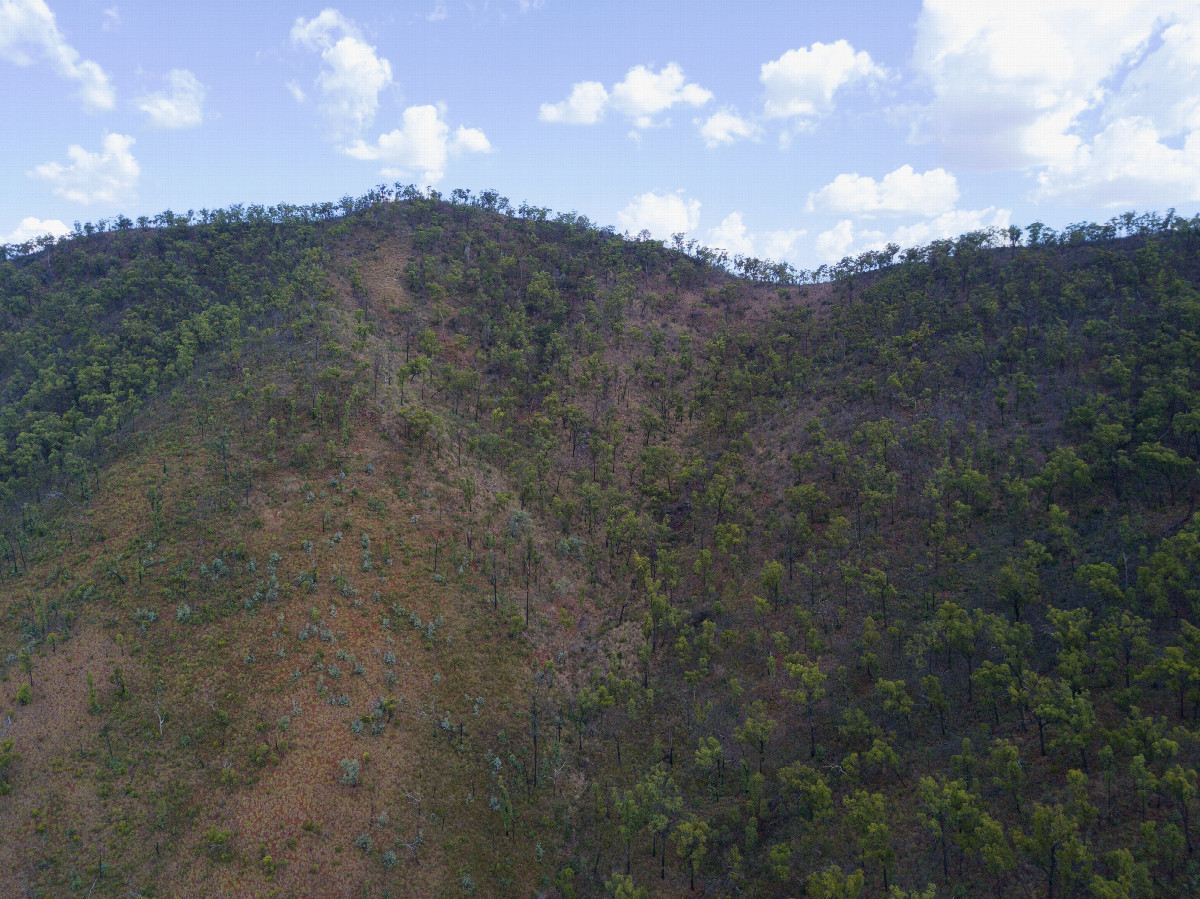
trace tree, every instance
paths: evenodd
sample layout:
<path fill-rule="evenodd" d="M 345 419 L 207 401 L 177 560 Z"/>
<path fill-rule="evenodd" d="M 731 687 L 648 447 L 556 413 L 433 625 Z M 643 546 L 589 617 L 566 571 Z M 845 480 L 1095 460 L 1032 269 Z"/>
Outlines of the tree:
<path fill-rule="evenodd" d="M 1012 799 L 1017 813 L 1021 815 L 1020 793 L 1026 779 L 1025 769 L 1016 745 L 1006 739 L 996 739 L 992 744 L 986 764 L 988 770 L 992 776 L 992 783 L 1006 792 Z"/>
<path fill-rule="evenodd" d="M 681 860 L 689 874 L 689 888 L 695 891 L 695 876 L 701 865 L 707 850 L 707 843 L 710 835 L 709 824 L 702 819 L 692 816 L 679 823 L 671 835 L 671 839 Z"/>
<path fill-rule="evenodd" d="M 889 870 L 894 863 L 896 855 L 892 845 L 892 834 L 887 822 L 885 797 L 879 793 L 868 793 L 863 790 L 858 790 L 844 798 L 843 803 L 847 813 L 845 821 L 856 838 L 860 859 L 864 866 L 878 865 L 881 874 L 884 892 L 889 889 Z"/>
<path fill-rule="evenodd" d="M 941 848 L 941 859 L 944 879 L 949 879 L 949 847 L 954 844 L 960 851 L 960 858 L 968 850 L 981 851 L 988 842 L 986 838 L 995 831 L 994 822 L 983 810 L 979 797 L 960 780 L 924 776 L 918 786 L 918 795 L 922 804 L 917 816 L 936 838 Z"/>
<path fill-rule="evenodd" d="M 1035 866 L 1040 869 L 1046 879 L 1047 899 L 1054 899 L 1058 888 L 1068 888 L 1076 882 L 1081 875 L 1089 854 L 1080 836 L 1078 825 L 1060 805 L 1046 806 L 1036 802 L 1034 809 L 1029 833 L 1017 832 L 1015 840 L 1018 846 Z"/>
<path fill-rule="evenodd" d="M 819 666 L 800 653 L 791 653 L 783 660 L 788 673 L 797 683 L 796 688 L 784 694 L 804 707 L 810 733 L 810 758 L 815 758 L 816 753 L 815 734 L 815 706 L 827 694 L 823 685 L 828 677 L 821 672 Z"/>
<path fill-rule="evenodd" d="M 642 779 L 636 787 L 637 796 L 652 838 L 652 854 L 660 854 L 660 879 L 665 879 L 666 845 L 670 831 L 683 805 L 683 801 L 679 788 L 674 780 L 668 773 L 664 765 L 660 763 L 650 770 Z M 653 847 L 656 839 L 660 841 L 660 849 L 656 851 Z"/>
<path fill-rule="evenodd" d="M 779 603 L 780 591 L 784 573 L 783 565 L 776 560 L 772 560 L 764 566 L 760 580 L 761 585 L 769 598 L 773 606 L 777 608 Z"/>
<path fill-rule="evenodd" d="M 715 737 L 700 737 L 695 757 L 696 766 L 708 775 L 714 798 L 719 797 L 724 776 L 724 756 L 723 749 L 720 743 Z"/>
<path fill-rule="evenodd" d="M 1096 719 L 1095 712 L 1087 691 L 1074 692 L 1067 681 L 1058 681 L 1052 684 L 1043 678 L 1042 688 L 1036 694 L 1034 712 L 1038 719 L 1054 722 L 1058 725 L 1050 743 L 1052 748 L 1064 748 L 1078 753 L 1084 772 L 1088 770 L 1086 751 Z"/>
<path fill-rule="evenodd" d="M 776 720 L 768 716 L 765 703 L 761 700 L 755 700 L 751 704 L 746 717 L 742 724 L 734 734 L 738 741 L 756 747 L 758 754 L 758 769 L 761 773 L 765 755 L 767 743 L 777 724 Z"/>
<path fill-rule="evenodd" d="M 838 865 L 831 865 L 825 869 L 810 874 L 807 883 L 807 894 L 810 899 L 859 899 L 865 886 L 865 877 L 862 870 L 858 869 L 847 875 Z"/>
<path fill-rule="evenodd" d="M 1191 806 L 1197 796 L 1197 772 L 1193 769 L 1186 769 L 1177 764 L 1167 769 L 1158 782 L 1159 790 L 1172 801 L 1180 815 L 1183 833 L 1188 853 L 1194 852 L 1191 836 Z"/>

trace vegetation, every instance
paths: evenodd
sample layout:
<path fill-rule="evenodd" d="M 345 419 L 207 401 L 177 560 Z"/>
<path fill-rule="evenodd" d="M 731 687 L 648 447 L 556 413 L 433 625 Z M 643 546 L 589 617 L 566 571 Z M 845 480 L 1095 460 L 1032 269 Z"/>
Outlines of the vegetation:
<path fill-rule="evenodd" d="M 1200 220 L 1131 215 L 1054 234 L 1040 225 L 861 256 L 809 274 L 684 243 L 628 240 L 579 218 L 459 190 L 447 197 L 383 188 L 337 205 L 236 209 L 82 226 L 72 239 L 5 249 L 0 266 L 0 713 L 0 884 L 12 895 L 327 894 L 351 884 L 364 895 L 708 895 L 1134 897 L 1197 894 L 1200 742 Z"/>

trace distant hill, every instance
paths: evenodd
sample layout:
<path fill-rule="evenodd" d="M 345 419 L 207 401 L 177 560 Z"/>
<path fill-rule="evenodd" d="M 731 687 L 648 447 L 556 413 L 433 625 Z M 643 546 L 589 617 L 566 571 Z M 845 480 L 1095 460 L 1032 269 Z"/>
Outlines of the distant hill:
<path fill-rule="evenodd" d="M 1129 215 L 1105 224 L 968 235 L 915 250 L 872 252 L 808 274 L 683 243 L 629 240 L 580 218 L 457 190 L 450 199 L 382 189 L 338 205 L 233 209 L 87 227 L 71 239 L 6 249 L 0 279 L 0 894 L 19 896 L 923 896 L 1172 897 L 1200 893 L 1200 516 L 1200 221 Z"/>

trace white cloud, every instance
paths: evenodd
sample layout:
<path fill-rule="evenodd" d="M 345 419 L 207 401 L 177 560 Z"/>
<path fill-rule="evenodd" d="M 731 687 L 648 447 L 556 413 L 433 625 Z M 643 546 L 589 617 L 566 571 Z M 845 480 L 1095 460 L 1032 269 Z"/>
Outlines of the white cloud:
<path fill-rule="evenodd" d="M 1194 14 L 1190 20 L 1176 22 L 1162 31 L 1160 46 L 1150 53 L 1128 74 L 1105 112 L 1110 121 L 1137 117 L 1148 118 L 1163 135 L 1180 135 L 1200 130 L 1200 14 Z"/>
<path fill-rule="evenodd" d="M 138 102 L 138 108 L 149 116 L 150 123 L 156 127 L 172 129 L 194 127 L 200 125 L 203 119 L 202 105 L 206 94 L 206 88 L 192 72 L 182 69 L 174 69 L 167 76 L 168 89 L 141 97 Z"/>
<path fill-rule="evenodd" d="M 653 117 L 679 103 L 685 103 L 692 106 L 701 106 L 712 99 L 712 93 L 698 84 L 686 82 L 682 68 L 677 63 L 670 63 L 657 73 L 642 65 L 635 66 L 628 71 L 624 80 L 614 85 L 611 94 L 611 103 L 616 110 L 634 119 L 636 127 L 645 128 L 653 125 Z"/>
<path fill-rule="evenodd" d="M 568 99 L 557 103 L 542 103 L 538 117 L 545 122 L 576 124 L 594 124 L 602 118 L 605 110 L 610 107 L 634 120 L 635 129 L 651 128 L 656 124 L 655 116 L 680 103 L 698 107 L 712 100 L 712 93 L 698 84 L 686 81 L 682 68 L 677 63 L 670 63 L 656 73 L 646 66 L 638 65 L 630 69 L 623 80 L 608 90 L 599 81 L 576 82 Z"/>
<path fill-rule="evenodd" d="M 708 242 L 715 248 L 725 250 L 732 254 L 753 255 L 754 250 L 753 241 L 748 233 L 740 212 L 732 212 L 724 218 L 718 226 L 708 232 Z"/>
<path fill-rule="evenodd" d="M 1181 149 L 1170 148 L 1162 140 L 1162 136 L 1149 118 L 1132 117 L 1117 120 L 1109 125 L 1088 144 L 1081 147 L 1072 159 L 1051 167 L 1039 174 L 1037 197 L 1060 199 L 1112 208 L 1161 207 L 1200 200 L 1200 129 L 1191 131 Z"/>
<path fill-rule="evenodd" d="M 117 30 L 122 23 L 119 8 L 115 6 L 103 10 L 104 20 L 101 26 L 102 32 L 109 32 Z"/>
<path fill-rule="evenodd" d="M 903 248 L 923 245 L 935 240 L 955 238 L 966 232 L 990 228 L 1005 229 L 1011 222 L 1011 210 L 989 207 L 981 210 L 951 210 L 932 218 L 896 228 L 890 235 L 880 230 L 859 230 L 851 219 L 840 220 L 834 227 L 818 235 L 815 242 L 817 257 L 824 262 L 836 262 L 848 255 L 854 255 L 865 251 L 882 249 L 890 242 Z"/>
<path fill-rule="evenodd" d="M 610 96 L 601 82 L 587 81 L 574 84 L 569 98 L 556 104 L 542 103 L 539 112 L 539 119 L 545 122 L 588 125 L 595 124 L 601 117 Z"/>
<path fill-rule="evenodd" d="M 741 139 L 757 139 L 762 131 L 755 123 L 742 118 L 732 109 L 726 108 L 715 113 L 703 122 L 699 130 L 707 147 L 714 148 L 723 144 L 731 144 Z"/>
<path fill-rule="evenodd" d="M 135 141 L 133 137 L 119 134 L 107 134 L 102 140 L 102 150 L 97 153 L 89 152 L 74 144 L 66 151 L 71 162 L 65 166 L 53 161 L 37 166 L 28 175 L 51 184 L 53 193 L 73 202 L 85 204 L 99 203 L 114 204 L 132 197 L 140 175 L 140 166 L 129 150 Z"/>
<path fill-rule="evenodd" d="M 67 234 L 71 230 L 61 221 L 56 219 L 42 220 L 35 217 L 24 217 L 14 231 L 5 236 L 0 236 L 0 244 L 9 244 L 18 245 L 48 234 L 57 237 Z"/>
<path fill-rule="evenodd" d="M 815 244 L 818 257 L 825 262 L 837 261 L 850 254 L 852 250 L 860 250 L 882 247 L 886 241 L 884 233 L 880 231 L 857 232 L 851 219 L 840 220 L 833 228 L 818 235 Z"/>
<path fill-rule="evenodd" d="M 445 20 L 448 16 L 445 0 L 439 0 L 435 4 L 434 9 L 427 13 L 425 17 L 427 21 L 433 22 Z"/>
<path fill-rule="evenodd" d="M 356 159 L 382 162 L 384 166 L 383 173 L 389 177 L 401 177 L 409 173 L 420 172 L 425 184 L 435 184 L 443 178 L 448 158 L 466 153 L 489 153 L 492 148 L 485 134 L 479 129 L 471 129 L 460 126 L 451 134 L 449 125 L 444 121 L 444 108 L 428 105 L 408 107 L 402 115 L 402 127 L 381 135 L 371 145 L 360 139 L 345 149 L 345 153 Z"/>
<path fill-rule="evenodd" d="M 538 9 L 544 6 L 546 0 L 518 0 L 520 12 L 524 13 L 533 10 Z"/>
<path fill-rule="evenodd" d="M 80 97 L 86 109 L 93 111 L 111 110 L 115 104 L 115 92 L 105 71 L 94 61 L 81 59 L 79 54 L 58 30 L 54 15 L 43 0 L 0 0 L 0 58 L 21 66 L 28 66 L 39 60 L 46 61 L 58 75 L 78 83 Z"/>
<path fill-rule="evenodd" d="M 617 213 L 618 221 L 625 230 L 635 235 L 644 230 L 649 231 L 656 239 L 666 240 L 676 233 L 693 231 L 699 222 L 701 204 L 699 200 L 684 198 L 681 193 L 663 194 L 652 191 L 636 197 L 623 209 Z"/>
<path fill-rule="evenodd" d="M 835 93 L 844 86 L 861 80 L 885 77 L 885 71 L 873 61 L 867 51 L 857 51 L 844 39 L 830 44 L 815 42 L 809 47 L 787 51 L 780 58 L 762 65 L 760 75 L 766 93 L 764 111 L 770 118 L 800 118 L 810 121 L 832 110 Z"/>
<path fill-rule="evenodd" d="M 983 168 L 1033 167 L 1071 163 L 1082 145 L 1081 116 L 1102 111 L 1111 98 L 1114 85 L 1124 79 L 1133 91 L 1145 77 L 1157 81 L 1151 59 L 1163 60 L 1185 36 L 1174 32 L 1171 42 L 1146 56 L 1154 34 L 1173 19 L 1197 20 L 1197 5 L 1187 0 L 1124 0 L 1120 3 L 1095 3 L 1090 0 L 1012 0 L 1002 5 L 959 2 L 955 0 L 926 0 L 917 24 L 914 65 L 931 87 L 934 96 L 919 127 L 920 133 L 938 139 L 964 163 Z M 1182 98 L 1185 105 L 1197 95 L 1196 85 L 1163 81 L 1154 87 L 1165 96 Z"/>
<path fill-rule="evenodd" d="M 803 229 L 786 229 L 766 232 L 761 239 L 761 255 L 765 258 L 775 260 L 785 260 L 792 257 L 796 249 L 796 242 L 808 232 Z"/>
<path fill-rule="evenodd" d="M 306 100 L 306 94 L 296 81 L 289 81 L 284 85 L 294 100 L 298 103 L 304 103 Z"/>
<path fill-rule="evenodd" d="M 923 245 L 935 240 L 956 238 L 966 232 L 984 230 L 989 228 L 1006 229 L 1011 222 L 1011 210 L 989 206 L 981 210 L 953 210 L 928 220 L 897 228 L 893 233 L 889 241 L 898 244 L 901 248 Z"/>
<path fill-rule="evenodd" d="M 872 215 L 879 214 L 936 216 L 954 209 L 960 195 L 955 176 L 939 168 L 923 173 L 916 173 L 910 165 L 904 165 L 888 174 L 880 181 L 856 173 L 839 175 L 831 182 L 809 196 L 806 210 L 855 215 Z"/>
<path fill-rule="evenodd" d="M 796 242 L 807 233 L 803 230 L 783 230 L 767 232 L 760 236 L 749 233 L 740 212 L 732 212 L 724 218 L 716 228 L 710 230 L 707 237 L 708 243 L 715 248 L 725 250 L 732 254 L 776 260 L 785 260 L 793 255 Z"/>
<path fill-rule="evenodd" d="M 375 48 L 364 41 L 356 25 L 335 9 L 327 8 L 312 20 L 298 18 L 291 29 L 292 43 L 320 54 L 324 65 L 316 80 L 316 85 L 323 97 L 320 108 L 334 126 L 334 139 L 347 139 L 358 135 L 372 122 L 379 105 L 379 93 L 393 82 L 390 62 L 378 56 Z"/>

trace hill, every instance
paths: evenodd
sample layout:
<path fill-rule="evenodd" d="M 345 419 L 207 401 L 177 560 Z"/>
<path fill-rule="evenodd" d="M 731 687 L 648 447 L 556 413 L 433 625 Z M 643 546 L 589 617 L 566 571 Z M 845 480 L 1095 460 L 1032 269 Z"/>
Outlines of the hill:
<path fill-rule="evenodd" d="M 4 665 L 0 688 L 0 885 L 10 895 L 804 895 L 1177 896 L 1199 891 L 1197 766 L 1200 762 L 1200 520 L 1195 513 L 1200 432 L 1200 222 L 1149 216 L 1020 237 L 973 234 L 905 253 L 870 253 L 811 276 L 686 245 L 626 240 L 581 218 L 458 191 L 451 198 L 381 190 L 339 206 L 232 209 L 100 226 L 0 262 L 0 542 Z"/>

